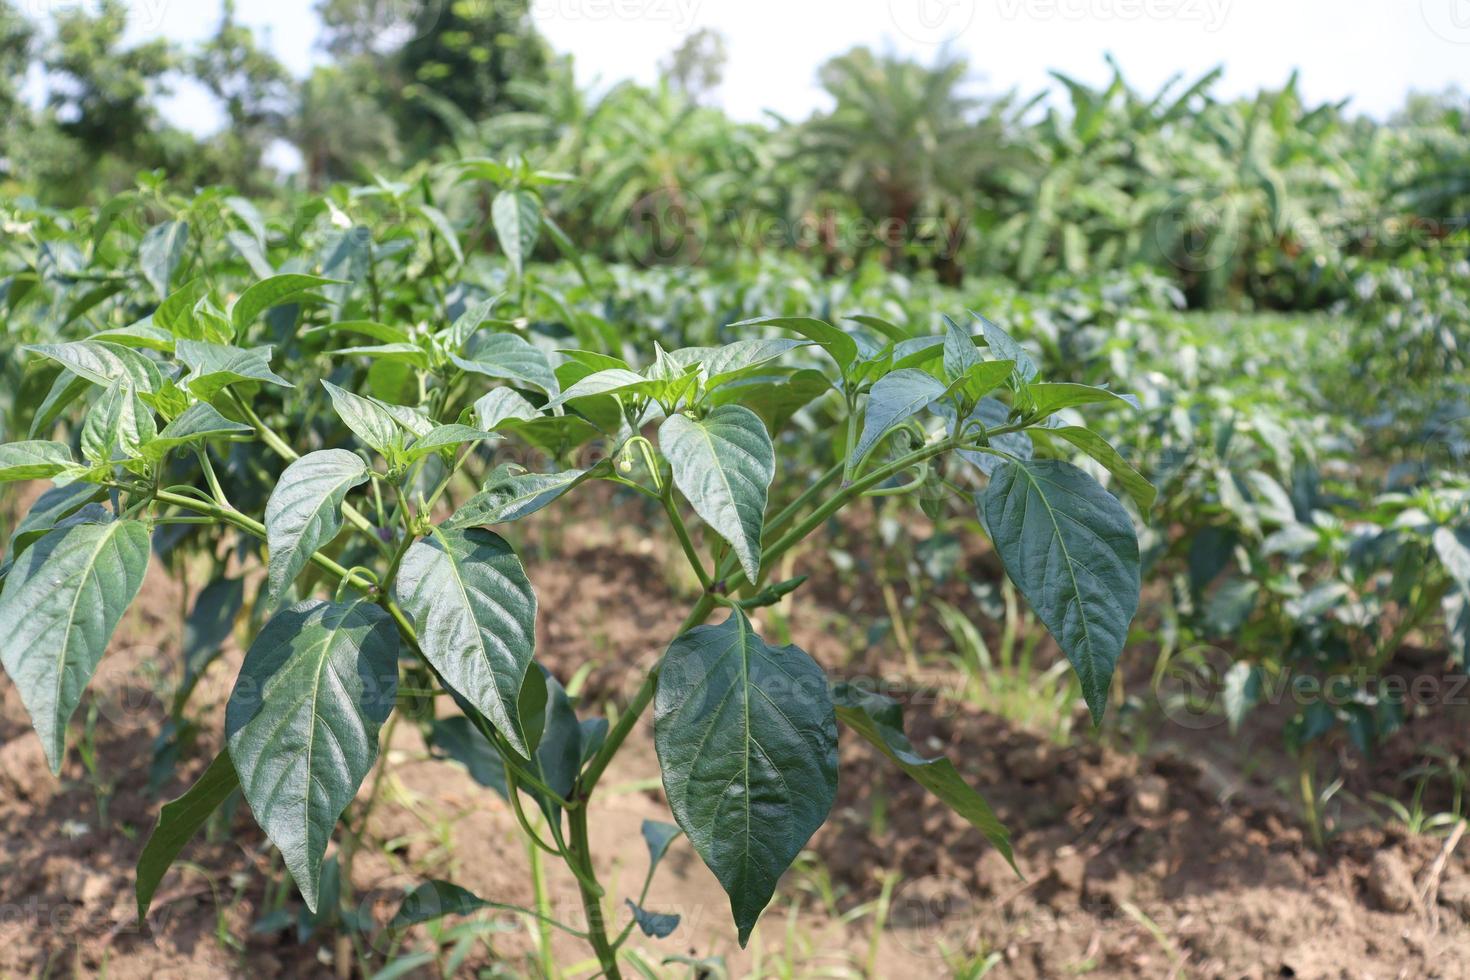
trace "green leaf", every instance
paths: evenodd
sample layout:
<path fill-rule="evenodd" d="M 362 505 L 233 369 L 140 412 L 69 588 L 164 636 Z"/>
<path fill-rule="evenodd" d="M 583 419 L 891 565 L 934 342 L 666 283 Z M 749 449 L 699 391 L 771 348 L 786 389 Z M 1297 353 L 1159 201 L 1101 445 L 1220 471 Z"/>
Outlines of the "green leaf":
<path fill-rule="evenodd" d="M 516 334 L 510 333 L 477 334 L 469 343 L 465 356 L 451 355 L 451 361 L 463 370 L 498 379 L 503 379 L 530 385 L 554 396 L 559 389 L 555 375 L 544 352 Z"/>
<path fill-rule="evenodd" d="M 1064 408 L 1103 402 L 1118 402 L 1137 408 L 1136 401 L 1104 388 L 1072 383 L 1052 383 L 1034 382 L 1027 385 L 1025 392 L 1031 402 L 1038 417 L 1049 416 Z"/>
<path fill-rule="evenodd" d="M 837 790 L 837 730 L 826 679 L 817 663 L 795 646 L 771 647 L 755 634 L 743 612 L 734 609 L 723 624 L 697 627 L 674 640 L 663 659 L 655 702 L 655 741 L 668 802 L 680 827 L 728 893 L 742 948 L 775 889 L 780 877 L 828 815 Z"/>
<path fill-rule="evenodd" d="M 91 388 L 93 382 L 88 379 L 77 375 L 68 369 L 63 369 L 55 379 L 40 407 L 36 411 L 29 432 L 31 439 L 47 432 L 53 428 L 54 424 L 74 401 Z"/>
<path fill-rule="evenodd" d="M 671 352 L 669 356 L 677 364 L 684 366 L 698 366 L 704 375 L 706 389 L 713 389 L 739 376 L 741 373 L 780 357 L 793 350 L 809 345 L 811 341 L 783 339 L 752 339 L 739 341 L 716 348 L 687 348 Z"/>
<path fill-rule="evenodd" d="M 268 309 L 295 299 L 311 289 L 323 286 L 343 284 L 339 280 L 304 274 L 292 273 L 273 276 L 256 283 L 245 290 L 231 307 L 230 316 L 237 336 L 243 336 L 260 315 Z"/>
<path fill-rule="evenodd" d="M 884 376 L 873 385 L 867 403 L 863 431 L 851 455 L 853 466 L 860 465 L 884 436 L 945 394 L 945 385 L 926 372 L 916 369 L 904 369 Z"/>
<path fill-rule="evenodd" d="M 137 861 L 135 890 L 139 923 L 146 918 L 152 900 L 165 875 L 186 844 L 239 785 L 239 780 L 227 751 L 221 751 L 202 775 L 182 796 L 163 805 L 156 823 Z"/>
<path fill-rule="evenodd" d="M 982 363 L 982 358 L 975 346 L 974 339 L 952 322 L 948 322 L 943 347 L 943 361 L 945 373 L 951 381 L 956 381 L 966 376 L 970 370 Z"/>
<path fill-rule="evenodd" d="M 1139 603 L 1140 575 L 1137 537 L 1131 521 L 1119 501 L 1076 466 L 1059 460 L 1034 460 L 1021 462 L 1008 461 L 996 469 L 983 498 L 982 515 L 1007 572 L 1064 651 L 1076 671 L 1095 723 L 1100 724 L 1106 704 L 1111 678 Z"/>
<path fill-rule="evenodd" d="M 449 687 L 492 722 L 517 752 L 529 760 L 534 741 L 525 734 L 518 698 L 534 653 L 536 598 L 519 559 L 503 538 L 480 529 L 435 529 L 431 536 L 412 545 L 403 560 L 394 584 L 395 597 L 414 621 L 423 653 Z"/>
<path fill-rule="evenodd" d="M 0 592 L 0 661 L 16 686 L 42 744 L 53 774 L 59 774 L 64 754 L 66 728 L 122 616 L 141 586 L 149 560 L 149 533 L 142 521 L 129 520 L 104 523 L 84 523 L 58 528 L 43 536 L 17 559 Z"/>
<path fill-rule="evenodd" d="M 144 322 L 126 327 L 108 329 L 88 335 L 87 340 L 112 342 L 122 346 L 133 348 L 145 348 L 171 354 L 175 346 L 175 338 L 172 334 Z"/>
<path fill-rule="evenodd" d="M 431 880 L 417 887 L 407 895 L 389 924 L 390 929 L 399 930 L 451 915 L 465 915 L 494 906 L 460 886 L 441 880 Z"/>
<path fill-rule="evenodd" d="M 787 374 L 764 374 L 743 377 L 723 384 L 711 394 L 711 401 L 716 405 L 743 403 L 759 415 L 770 433 L 778 434 L 797 412 L 832 389 L 832 383 L 822 372 L 811 369 L 803 369 Z"/>
<path fill-rule="evenodd" d="M 157 435 L 157 426 L 152 412 L 130 385 L 120 380 L 109 387 L 86 414 L 80 438 L 83 455 L 94 463 L 108 463 L 116 460 L 136 458 L 141 455 L 141 447 Z"/>
<path fill-rule="evenodd" d="M 52 359 L 78 376 L 104 388 L 111 386 L 116 380 L 125 380 L 140 392 L 156 392 L 162 384 L 162 377 L 155 363 L 146 356 L 130 348 L 104 341 L 79 341 L 70 343 L 29 345 L 23 349 Z"/>
<path fill-rule="evenodd" d="M 457 234 L 447 216 L 437 208 L 424 204 L 419 204 L 415 208 L 444 240 L 457 263 L 464 263 L 464 254 Z"/>
<path fill-rule="evenodd" d="M 552 399 L 546 407 L 554 408 L 575 399 L 614 394 L 627 395 L 652 396 L 667 385 L 667 381 L 660 379 L 649 379 L 634 371 L 622 368 L 608 368 L 584 377 Z"/>
<path fill-rule="evenodd" d="M 732 546 L 749 580 L 755 582 L 759 575 L 761 556 L 761 537 L 769 487 L 775 472 L 774 448 L 764 425 L 756 414 L 743 406 L 728 405 L 716 407 L 700 420 L 678 413 L 665 420 L 659 430 L 659 447 L 670 462 L 674 483 L 703 521 Z"/>
<path fill-rule="evenodd" d="M 23 551 L 50 531 L 66 523 L 106 523 L 112 519 L 112 514 L 98 503 L 106 497 L 106 490 L 98 485 L 79 481 L 47 489 L 37 498 L 26 515 L 14 529 L 11 535 L 7 560 L 13 562 Z M 89 508 L 89 504 L 96 504 L 96 508 Z"/>
<path fill-rule="evenodd" d="M 61 442 L 31 440 L 0 445 L 0 482 L 8 482 L 50 478 L 75 465 L 69 447 Z"/>
<path fill-rule="evenodd" d="M 269 553 L 268 572 L 269 594 L 272 600 L 279 598 L 309 561 L 312 553 L 332 541 L 340 531 L 343 523 L 342 505 L 349 490 L 366 482 L 370 477 L 370 470 L 359 456 L 340 448 L 312 452 L 291 463 L 282 474 L 267 503 L 265 517 Z"/>
<path fill-rule="evenodd" d="M 918 754 L 904 733 L 902 707 L 898 702 L 843 681 L 834 686 L 832 693 L 838 719 L 856 732 L 983 834 L 1015 868 L 1015 864 L 1008 833 L 985 800 L 969 786 L 947 757 L 927 758 Z"/>
<path fill-rule="evenodd" d="M 474 442 L 496 438 L 493 434 L 473 427 L 459 424 L 437 425 L 431 430 L 413 441 L 405 450 L 405 462 L 412 462 L 439 451 L 457 447 L 467 442 Z"/>
<path fill-rule="evenodd" d="M 852 364 L 858 360 L 860 353 L 857 342 L 843 330 L 822 320 L 808 317 L 783 317 L 778 316 L 752 319 L 731 324 L 731 329 L 742 328 L 770 327 L 794 331 L 826 349 L 845 376 Z"/>
<path fill-rule="evenodd" d="M 540 230 L 540 206 L 537 197 L 529 192 L 514 190 L 502 190 L 496 196 L 492 204 L 492 219 L 499 242 L 517 276 L 522 275 L 526 263 L 534 249 Z"/>
<path fill-rule="evenodd" d="M 248 650 L 226 708 L 227 745 L 244 795 L 258 823 L 279 850 L 309 909 L 316 911 L 323 855 L 336 823 L 378 758 L 379 729 L 393 709 L 397 688 L 399 643 L 396 628 L 386 612 L 365 599 L 347 605 L 311 599 L 278 613 L 265 626 Z"/>
<path fill-rule="evenodd" d="M 1119 485 L 1133 498 L 1141 513 L 1146 515 L 1151 509 L 1158 493 L 1153 485 L 1126 461 L 1113 446 L 1100 436 L 1086 428 L 1077 425 L 1038 430 L 1048 436 L 1057 436 L 1071 443 L 1099 463 L 1118 480 Z"/>
<path fill-rule="evenodd" d="M 402 448 L 404 437 L 403 427 L 393 413 L 382 403 L 375 399 L 359 395 L 337 386 L 323 379 L 322 384 L 329 393 L 335 411 L 352 432 L 367 446 L 386 458 Z"/>
<path fill-rule="evenodd" d="M 655 913 L 645 910 L 631 899 L 624 899 L 634 915 L 636 923 L 645 936 L 652 938 L 666 938 L 676 930 L 681 920 L 680 916 L 676 914 Z"/>
<path fill-rule="evenodd" d="M 1034 360 L 1022 345 L 1001 328 L 981 315 L 972 313 L 981 322 L 985 339 L 997 359 L 1013 361 L 1017 375 L 1023 383 L 1031 381 L 1038 373 L 1038 368 Z"/>
<path fill-rule="evenodd" d="M 145 444 L 142 451 L 144 457 L 152 461 L 160 460 L 170 451 L 181 446 L 192 445 L 214 439 L 225 439 L 230 440 L 251 438 L 254 433 L 253 427 L 228 419 L 207 402 L 198 402 L 189 406 L 185 411 L 159 431 L 156 437 Z"/>
<path fill-rule="evenodd" d="M 503 761 L 498 751 L 467 717 L 460 715 L 454 717 L 433 720 L 426 740 L 431 748 L 463 767 L 477 783 L 495 791 L 504 799 L 509 800 L 509 789 Z"/>
<path fill-rule="evenodd" d="M 482 325 L 491 319 L 491 314 L 500 301 L 500 296 L 493 296 L 467 306 L 461 314 L 449 327 L 442 330 L 436 335 L 443 340 L 445 348 L 451 352 L 460 353 L 468 341 L 472 338 Z"/>
<path fill-rule="evenodd" d="M 647 877 L 651 879 L 658 865 L 666 854 L 672 843 L 682 832 L 676 825 L 645 819 L 642 824 L 641 832 L 649 852 L 650 866 Z"/>
<path fill-rule="evenodd" d="M 476 401 L 474 405 L 475 414 L 481 428 L 486 431 L 493 431 L 509 420 L 530 420 L 540 417 L 540 412 L 522 395 L 510 388 L 495 388 Z"/>
<path fill-rule="evenodd" d="M 311 328 L 305 331 L 304 336 L 311 337 L 322 335 L 334 335 L 340 333 L 355 333 L 375 339 L 385 344 L 412 343 L 412 336 L 408 331 L 400 327 L 386 325 L 372 321 L 356 320 L 354 321 L 339 321 L 323 326 Z"/>
<path fill-rule="evenodd" d="M 170 281 L 181 262 L 189 240 L 189 223 L 179 221 L 171 221 L 153 227 L 145 235 L 139 247 L 138 259 L 143 275 L 161 299 L 170 293 Z"/>
<path fill-rule="evenodd" d="M 165 331 L 173 339 L 203 339 L 193 316 L 195 305 L 208 294 L 207 282 L 201 277 L 193 280 L 172 293 L 160 303 L 151 316 L 152 325 Z"/>
<path fill-rule="evenodd" d="M 1470 528 L 1454 529 L 1446 527 L 1437 527 L 1432 536 L 1432 543 L 1436 553 L 1448 574 L 1465 592 L 1470 592 Z"/>
<path fill-rule="evenodd" d="M 403 363 L 426 371 L 430 364 L 429 354 L 417 344 L 407 343 L 373 345 L 345 348 L 329 352 L 333 356 L 363 356 L 371 359 Z"/>
<path fill-rule="evenodd" d="M 202 399 L 209 399 L 228 385 L 252 381 L 262 382 L 286 388 L 295 387 L 292 383 L 274 373 L 269 366 L 273 353 L 271 345 L 247 349 L 226 345 L 184 340 L 179 340 L 176 348 L 178 359 L 192 370 L 183 380 L 184 386 Z"/>
<path fill-rule="evenodd" d="M 545 507 L 575 487 L 588 476 L 589 470 L 568 470 L 554 474 L 503 473 L 490 479 L 482 490 L 463 504 L 442 526 L 447 529 L 490 526 L 519 520 Z"/>

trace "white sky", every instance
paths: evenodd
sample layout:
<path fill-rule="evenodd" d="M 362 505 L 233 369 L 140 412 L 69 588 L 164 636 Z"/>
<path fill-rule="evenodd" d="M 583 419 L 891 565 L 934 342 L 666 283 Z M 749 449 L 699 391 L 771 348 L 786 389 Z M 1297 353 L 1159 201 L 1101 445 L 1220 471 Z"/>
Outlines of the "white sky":
<path fill-rule="evenodd" d="M 1177 70 L 1192 79 L 1218 63 L 1227 67 L 1219 92 L 1232 95 L 1282 83 L 1294 67 L 1301 69 L 1304 93 L 1312 101 L 1351 97 L 1357 110 L 1378 116 L 1395 109 L 1410 90 L 1437 91 L 1454 84 L 1470 89 L 1470 0 L 530 0 L 536 21 L 556 50 L 574 53 L 582 81 L 606 84 L 629 77 L 646 82 L 656 78 L 657 64 L 690 31 L 707 26 L 725 33 L 730 57 L 719 101 L 739 119 L 757 119 L 765 108 L 798 118 L 824 103 L 814 73 L 823 60 L 860 43 L 931 59 L 944 42 L 968 56 L 982 90 L 1001 91 L 1017 85 L 1027 95 L 1044 87 L 1051 67 L 1095 83 L 1107 77 L 1102 53 L 1114 54 L 1133 83 L 1150 92 Z M 315 47 L 319 26 L 310 0 L 246 0 L 238 5 L 242 20 L 263 30 L 268 44 L 294 73 L 301 75 L 324 56 Z M 218 16 L 218 0 L 133 0 L 132 36 L 165 35 L 183 43 L 207 36 Z M 217 128 L 220 118 L 201 91 L 181 89 L 165 105 L 171 120 L 201 132 Z M 31 14 L 88 0 L 17 0 Z"/>

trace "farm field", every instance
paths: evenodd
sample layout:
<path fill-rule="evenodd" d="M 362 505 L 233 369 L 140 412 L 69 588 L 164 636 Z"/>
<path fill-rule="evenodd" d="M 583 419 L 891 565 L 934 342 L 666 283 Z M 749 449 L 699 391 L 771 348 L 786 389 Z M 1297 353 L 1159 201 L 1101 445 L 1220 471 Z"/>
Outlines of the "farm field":
<path fill-rule="evenodd" d="M 994 93 L 949 46 L 926 58 L 861 46 L 811 66 L 826 101 L 803 119 L 739 120 L 718 102 L 727 41 L 711 29 L 688 33 L 651 83 L 590 84 L 538 32 L 529 4 L 318 4 L 323 62 L 295 78 L 229 2 L 205 41 L 139 40 L 124 3 L 35 14 L 0 3 L 0 376 L 0 976 L 649 977 L 1465 977 L 1470 966 L 1470 293 L 1470 104 L 1461 90 L 1408 94 L 1389 116 L 1308 99 L 1301 75 L 1240 98 L 1216 69 L 1141 89 L 1109 55 L 1098 85 L 1058 71 L 1044 93 Z M 228 118 L 212 136 L 177 128 L 160 110 L 166 80 L 192 78 Z"/>

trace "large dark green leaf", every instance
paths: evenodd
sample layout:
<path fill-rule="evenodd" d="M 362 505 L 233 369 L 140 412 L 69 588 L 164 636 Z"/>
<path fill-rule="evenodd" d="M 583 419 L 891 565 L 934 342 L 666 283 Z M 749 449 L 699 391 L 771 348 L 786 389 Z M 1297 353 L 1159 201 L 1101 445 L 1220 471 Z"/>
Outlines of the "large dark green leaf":
<path fill-rule="evenodd" d="M 394 584 L 396 598 L 415 623 L 421 649 L 448 686 L 489 719 L 518 753 L 529 759 L 534 741 L 525 731 L 518 698 L 534 653 L 536 600 L 518 556 L 502 538 L 485 530 L 436 529 L 429 538 L 414 543 L 404 558 Z"/>
<path fill-rule="evenodd" d="M 279 613 L 266 624 L 248 651 L 225 711 L 229 754 L 255 818 L 279 850 L 308 907 L 315 912 L 323 856 L 336 822 L 377 760 L 380 727 L 392 711 L 397 691 L 399 637 L 389 615 L 366 600 L 346 604 L 309 600 Z"/>
<path fill-rule="evenodd" d="M 42 537 L 16 560 L 0 593 L 0 660 L 17 688 L 42 744 L 53 772 L 59 773 L 64 753 L 66 726 L 104 653 L 115 628 L 141 586 L 149 560 L 149 533 L 144 522 L 130 520 L 102 523 L 81 523 L 55 529 Z"/>
<path fill-rule="evenodd" d="M 239 785 L 239 780 L 227 751 L 221 751 L 207 769 L 185 794 L 165 804 L 137 862 L 135 890 L 139 922 L 145 918 L 156 890 L 179 853 L 213 813 Z"/>
<path fill-rule="evenodd" d="M 845 682 L 834 686 L 832 693 L 838 719 L 855 731 L 977 829 L 1015 866 L 1008 833 L 984 799 L 968 785 L 947 757 L 928 758 L 918 754 L 904 733 L 901 707 L 896 701 Z"/>
<path fill-rule="evenodd" d="M 355 454 L 342 449 L 328 449 L 310 453 L 291 463 L 282 474 L 267 503 L 265 517 L 269 550 L 269 594 L 274 600 L 291 584 L 309 560 L 312 553 L 335 538 L 343 524 L 342 505 L 349 490 L 370 479 L 370 472 L 363 460 Z"/>
<path fill-rule="evenodd" d="M 863 431 L 851 455 L 854 465 L 860 464 L 884 436 L 916 414 L 945 393 L 945 385 L 926 372 L 918 369 L 903 369 L 884 376 L 873 385 L 867 403 Z"/>
<path fill-rule="evenodd" d="M 753 412 L 737 404 L 716 407 L 700 420 L 678 413 L 665 420 L 659 430 L 659 446 L 671 465 L 674 483 L 706 524 L 731 544 L 750 582 L 758 578 L 761 559 L 761 537 L 769 487 L 774 476 L 775 461 L 773 445 L 762 420 Z"/>
<path fill-rule="evenodd" d="M 995 470 L 981 504 L 982 515 L 1009 576 L 1014 581 L 1073 664 L 1095 722 L 1100 723 L 1106 704 L 1111 678 L 1139 603 L 1140 575 L 1137 537 L 1129 516 L 1117 499 L 1076 466 L 1059 460 L 1006 461 Z"/>
<path fill-rule="evenodd" d="M 735 609 L 723 624 L 697 627 L 675 640 L 664 656 L 655 703 L 655 738 L 667 798 L 678 824 L 728 893 L 742 947 L 774 892 L 779 878 L 828 815 L 837 790 L 837 730 L 825 675 L 808 655 L 794 646 L 770 647 L 755 633 L 744 614 Z"/>

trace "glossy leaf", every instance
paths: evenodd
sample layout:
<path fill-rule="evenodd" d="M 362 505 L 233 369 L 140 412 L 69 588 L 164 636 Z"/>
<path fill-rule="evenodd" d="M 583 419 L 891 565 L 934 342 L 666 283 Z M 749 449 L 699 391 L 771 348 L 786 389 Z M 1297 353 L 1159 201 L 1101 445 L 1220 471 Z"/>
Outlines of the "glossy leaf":
<path fill-rule="evenodd" d="M 772 897 L 780 877 L 829 813 L 837 790 L 837 730 L 826 679 L 817 663 L 795 646 L 771 647 L 755 634 L 745 615 L 736 609 L 721 625 L 697 627 L 676 639 L 664 656 L 655 700 L 655 739 L 667 798 L 678 824 L 729 895 L 741 945 L 745 945 L 760 914 Z"/>
<path fill-rule="evenodd" d="M 388 613 L 364 599 L 347 605 L 311 599 L 280 612 L 266 624 L 248 651 L 226 708 L 227 745 L 244 795 L 258 823 L 279 850 L 309 909 L 316 910 L 323 855 L 336 822 L 377 760 L 379 729 L 391 712 L 396 698 L 399 648 L 397 631 Z"/>
<path fill-rule="evenodd" d="M 1076 671 L 1095 723 L 1100 723 L 1106 705 L 1111 679 L 1139 602 L 1140 574 L 1137 537 L 1130 519 L 1120 502 L 1077 467 L 1057 459 L 1005 462 L 995 471 L 983 498 L 981 513 L 1007 572 L 1064 651 Z"/>
<path fill-rule="evenodd" d="M 868 399 L 862 433 L 851 454 L 853 465 L 860 465 L 882 438 L 944 394 L 945 385 L 926 372 L 916 369 L 904 369 L 884 376 L 873 385 Z"/>
<path fill-rule="evenodd" d="M 80 341 L 70 343 L 29 345 L 25 349 L 56 361 L 76 375 L 104 388 L 121 379 L 131 384 L 137 392 L 156 392 L 162 383 L 162 377 L 156 364 L 145 355 L 127 347 L 103 341 Z"/>
<path fill-rule="evenodd" d="M 984 799 L 965 781 L 948 757 L 928 758 L 918 754 L 904 733 L 901 705 L 896 701 L 845 682 L 834 686 L 832 694 L 838 719 L 855 731 L 984 835 L 1014 867 L 1014 859 L 1008 833 Z"/>
<path fill-rule="evenodd" d="M 703 521 L 732 546 L 750 582 L 758 579 L 761 559 L 761 539 L 768 492 L 776 468 L 772 441 L 758 415 L 740 405 L 719 406 L 699 420 L 680 413 L 667 418 L 659 429 L 659 446 L 671 465 L 674 483 Z"/>
<path fill-rule="evenodd" d="M 8 482 L 50 478 L 75 465 L 68 446 L 60 442 L 33 440 L 0 445 L 0 482 Z"/>
<path fill-rule="evenodd" d="M 744 328 L 769 327 L 793 331 L 810 340 L 827 350 L 844 375 L 860 355 L 858 344 L 848 333 L 825 321 L 809 317 L 794 317 L 768 317 L 746 320 L 731 324 L 731 329 Z"/>
<path fill-rule="evenodd" d="M 76 709 L 120 619 L 142 585 L 149 561 L 149 533 L 143 521 L 129 520 L 61 526 L 40 538 L 16 560 L 0 593 L 0 658 L 29 714 L 53 773 L 59 773 L 64 753 L 66 724 Z"/>
<path fill-rule="evenodd" d="M 536 600 L 519 558 L 505 541 L 493 533 L 477 529 L 436 529 L 431 536 L 413 544 L 404 558 L 394 584 L 396 598 L 414 622 L 422 652 L 451 689 L 491 721 L 518 753 L 529 759 L 532 740 L 524 730 L 518 699 L 534 654 Z"/>
<path fill-rule="evenodd" d="M 207 402 L 198 402 L 191 405 L 180 415 L 158 432 L 157 436 L 143 445 L 143 456 L 151 460 L 158 460 L 174 449 L 184 446 L 191 446 L 215 439 L 239 439 L 252 437 L 254 433 L 253 427 L 228 419 Z"/>
<path fill-rule="evenodd" d="M 201 398 L 208 399 L 222 389 L 233 384 L 254 381 L 286 388 L 294 387 L 291 383 L 270 369 L 273 348 L 269 346 L 247 349 L 226 345 L 180 340 L 177 345 L 177 355 L 180 361 L 190 368 L 182 383 Z"/>
<path fill-rule="evenodd" d="M 273 276 L 256 283 L 245 290 L 235 302 L 230 311 L 230 317 L 238 336 L 243 336 L 260 315 L 268 309 L 298 298 L 310 290 L 318 287 L 341 284 L 339 280 L 298 273 L 292 273 Z"/>
<path fill-rule="evenodd" d="M 535 387 L 553 396 L 558 390 L 558 383 L 544 352 L 518 335 L 511 333 L 480 334 L 471 340 L 464 356 L 451 356 L 455 365 L 466 371 Z"/>
<path fill-rule="evenodd" d="M 1134 501 L 1142 513 L 1147 514 L 1152 507 L 1157 495 L 1157 490 L 1104 439 L 1091 430 L 1078 426 L 1063 426 L 1045 430 L 1046 434 L 1064 439 L 1080 449 L 1107 469 Z"/>
<path fill-rule="evenodd" d="M 524 518 L 548 505 L 572 489 L 588 476 L 587 470 L 570 470 L 551 474 L 507 473 L 491 479 L 482 490 L 463 504 L 442 526 L 447 529 L 471 527 L 487 527 Z"/>
<path fill-rule="evenodd" d="M 328 449 L 310 453 L 291 463 L 282 474 L 267 503 L 265 517 L 269 553 L 268 572 L 269 594 L 273 600 L 279 598 L 305 566 L 313 552 L 332 541 L 340 531 L 343 523 L 342 505 L 349 490 L 366 482 L 371 473 L 360 457 L 346 450 Z"/>
<path fill-rule="evenodd" d="M 189 241 L 190 230 L 188 222 L 171 221 L 152 227 L 145 235 L 139 247 L 139 265 L 144 277 L 161 299 L 170 294 L 170 284 L 174 274 L 181 263 Z"/>
<path fill-rule="evenodd" d="M 240 784 L 228 751 L 221 751 L 197 781 L 181 796 L 163 805 L 153 830 L 149 836 L 137 861 L 135 890 L 138 918 L 140 922 L 145 919 L 156 891 L 170 867 L 186 845 L 219 807 Z"/>

